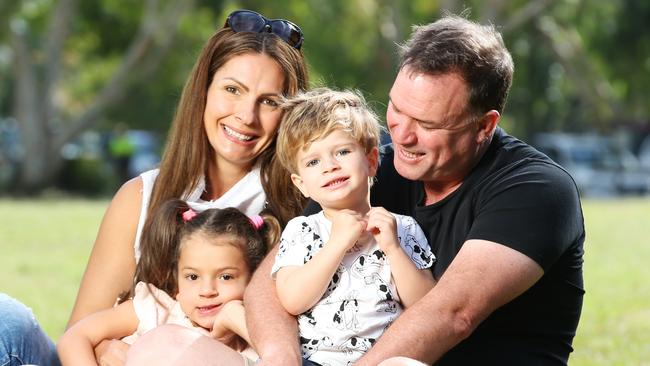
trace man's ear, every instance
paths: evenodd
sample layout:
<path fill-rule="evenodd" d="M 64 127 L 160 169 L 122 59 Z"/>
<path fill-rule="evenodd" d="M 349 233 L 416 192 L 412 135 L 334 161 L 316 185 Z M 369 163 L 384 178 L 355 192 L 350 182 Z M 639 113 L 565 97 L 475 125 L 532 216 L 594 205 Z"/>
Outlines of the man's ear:
<path fill-rule="evenodd" d="M 366 155 L 368 160 L 369 170 L 369 176 L 373 178 L 376 174 L 378 169 L 379 161 L 379 150 L 377 147 L 373 147 L 371 151 Z"/>
<path fill-rule="evenodd" d="M 477 142 L 480 143 L 490 140 L 495 130 L 500 119 L 500 115 L 498 111 L 494 110 L 490 110 L 484 114 L 478 122 L 478 127 Z"/>
<path fill-rule="evenodd" d="M 309 195 L 300 176 L 292 172 L 291 176 L 291 180 L 293 184 L 297 187 L 306 198 L 309 198 Z"/>

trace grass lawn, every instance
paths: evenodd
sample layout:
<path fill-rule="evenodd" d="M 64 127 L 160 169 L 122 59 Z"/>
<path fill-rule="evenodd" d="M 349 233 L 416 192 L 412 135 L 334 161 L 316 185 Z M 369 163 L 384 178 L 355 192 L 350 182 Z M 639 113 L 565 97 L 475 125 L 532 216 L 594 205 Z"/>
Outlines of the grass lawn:
<path fill-rule="evenodd" d="M 571 365 L 650 365 L 650 238 L 650 198 L 618 200 L 587 200 L 583 202 L 587 229 L 587 236 L 584 274 L 587 292 L 580 324 L 574 344 L 575 351 L 571 357 Z M 55 340 L 62 334 L 75 298 L 77 289 L 102 216 L 108 202 L 73 199 L 18 200 L 0 199 L 0 268 L 4 269 L 0 281 L 0 290 L 19 299 L 32 308 L 47 333 Z"/>

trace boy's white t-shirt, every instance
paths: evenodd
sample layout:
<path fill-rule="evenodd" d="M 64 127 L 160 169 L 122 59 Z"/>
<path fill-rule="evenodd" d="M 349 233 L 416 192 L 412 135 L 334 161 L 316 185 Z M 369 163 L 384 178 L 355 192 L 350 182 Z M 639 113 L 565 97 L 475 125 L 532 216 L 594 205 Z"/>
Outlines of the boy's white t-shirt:
<path fill-rule="evenodd" d="M 313 308 L 298 316 L 300 338 L 303 356 L 317 363 L 331 365 L 346 365 L 357 360 L 367 351 L 402 311 L 397 292 L 392 279 L 390 268 L 387 258 L 373 238 L 369 235 L 367 244 L 361 247 L 355 246 L 346 253 L 323 296 Z M 280 268 L 287 266 L 302 266 L 312 258 L 329 239 L 332 225 L 322 211 L 310 216 L 300 216 L 289 221 L 281 236 L 280 246 L 272 270 L 273 278 Z M 419 269 L 430 268 L 435 260 L 424 234 L 419 226 L 412 217 L 394 214 L 396 220 L 398 238 L 401 246 Z"/>

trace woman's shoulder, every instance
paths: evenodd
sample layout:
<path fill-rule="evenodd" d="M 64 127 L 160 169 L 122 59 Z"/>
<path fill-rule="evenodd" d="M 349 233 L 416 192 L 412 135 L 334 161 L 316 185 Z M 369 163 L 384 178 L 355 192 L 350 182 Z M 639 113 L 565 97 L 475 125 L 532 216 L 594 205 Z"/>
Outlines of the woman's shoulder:
<path fill-rule="evenodd" d="M 112 198 L 105 215 L 104 224 L 112 227 L 112 229 L 121 231 L 126 230 L 135 234 L 140 215 L 142 198 L 142 188 L 143 186 L 141 177 L 135 177 L 122 185 Z"/>
<path fill-rule="evenodd" d="M 130 206 L 137 207 L 139 213 L 139 208 L 142 197 L 143 183 L 143 179 L 139 176 L 124 183 L 118 190 L 112 199 L 111 206 L 115 205 L 122 206 Z"/>

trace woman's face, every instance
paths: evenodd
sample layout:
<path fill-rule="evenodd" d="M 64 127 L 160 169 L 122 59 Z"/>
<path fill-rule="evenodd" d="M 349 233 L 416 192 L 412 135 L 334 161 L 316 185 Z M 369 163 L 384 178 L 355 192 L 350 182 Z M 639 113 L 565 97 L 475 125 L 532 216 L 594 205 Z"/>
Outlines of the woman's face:
<path fill-rule="evenodd" d="M 250 169 L 256 158 L 271 142 L 278 128 L 282 112 L 278 105 L 283 90 L 284 76 L 280 65 L 266 54 L 247 53 L 233 57 L 217 70 L 208 89 L 204 118 L 204 125 L 208 139 L 214 151 L 216 163 L 220 166 L 226 164 L 241 169 Z"/>

